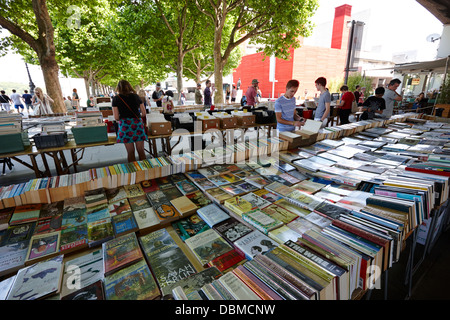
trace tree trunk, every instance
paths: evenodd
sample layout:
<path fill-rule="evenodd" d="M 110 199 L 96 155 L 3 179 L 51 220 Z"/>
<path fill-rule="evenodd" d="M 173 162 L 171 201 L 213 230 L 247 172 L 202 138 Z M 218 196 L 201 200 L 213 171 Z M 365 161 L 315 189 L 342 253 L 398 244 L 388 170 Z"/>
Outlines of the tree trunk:
<path fill-rule="evenodd" d="M 54 56 L 48 57 L 39 57 L 45 84 L 47 93 L 53 100 L 52 109 L 54 113 L 63 113 L 67 112 L 64 102 L 61 88 L 58 76 L 59 74 L 59 68 L 57 64 L 56 60 Z"/>
<path fill-rule="evenodd" d="M 178 105 L 181 105 L 181 91 L 183 88 L 183 72 L 184 54 L 181 52 L 180 51 L 178 55 L 177 68 L 177 72 L 176 70 L 177 76 L 177 82 L 178 100 Z"/>
<path fill-rule="evenodd" d="M 214 57 L 214 82 L 216 90 L 214 94 L 214 104 L 223 104 L 224 100 L 223 95 L 223 62 L 221 50 L 221 43 L 223 26 L 218 25 L 220 26 L 216 26 L 216 29 L 214 37 L 214 53 L 213 51 Z"/>

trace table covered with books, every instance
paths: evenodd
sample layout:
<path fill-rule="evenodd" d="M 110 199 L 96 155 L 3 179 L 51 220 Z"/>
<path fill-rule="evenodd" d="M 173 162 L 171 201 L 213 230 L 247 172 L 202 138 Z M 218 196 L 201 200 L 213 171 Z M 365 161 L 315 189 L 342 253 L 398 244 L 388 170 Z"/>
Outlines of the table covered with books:
<path fill-rule="evenodd" d="M 96 299 L 117 300 L 165 299 L 188 300 L 348 300 L 363 296 L 382 283 L 380 277 L 398 262 L 406 244 L 430 246 L 450 220 L 448 203 L 450 170 L 449 125 L 420 119 L 416 116 L 398 115 L 387 121 L 368 120 L 333 131 L 323 129 L 314 143 L 290 150 L 278 137 L 260 139 L 243 146 L 252 150 L 240 152 L 240 148 L 221 147 L 214 150 L 195 150 L 185 154 L 169 155 L 52 177 L 39 178 L 0 189 L 1 210 L 0 277 L 0 299 L 16 300 L 51 298 L 70 300 L 86 296 Z M 68 285 L 74 268 L 79 268 L 81 278 L 77 286 Z M 411 282 L 415 256 L 409 255 L 408 275 Z M 420 230 L 428 225 L 431 220 L 430 230 Z"/>

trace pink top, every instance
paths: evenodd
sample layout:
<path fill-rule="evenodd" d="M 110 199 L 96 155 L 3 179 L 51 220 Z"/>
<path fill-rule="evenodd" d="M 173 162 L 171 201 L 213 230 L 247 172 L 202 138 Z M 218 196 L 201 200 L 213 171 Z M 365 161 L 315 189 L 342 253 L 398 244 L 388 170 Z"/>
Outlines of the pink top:
<path fill-rule="evenodd" d="M 246 94 L 247 105 L 251 106 L 255 105 L 255 100 L 257 93 L 256 88 L 254 86 L 250 86 L 247 90 L 245 96 Z"/>

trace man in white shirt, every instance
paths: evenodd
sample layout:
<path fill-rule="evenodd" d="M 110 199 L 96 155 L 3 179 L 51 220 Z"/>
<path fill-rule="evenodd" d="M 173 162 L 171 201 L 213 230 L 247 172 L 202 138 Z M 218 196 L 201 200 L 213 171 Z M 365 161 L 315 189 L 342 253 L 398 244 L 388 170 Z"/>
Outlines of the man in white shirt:
<path fill-rule="evenodd" d="M 386 105 L 386 109 L 383 110 L 382 116 L 385 118 L 389 118 L 391 117 L 393 113 L 394 103 L 397 101 L 402 101 L 402 96 L 397 93 L 396 90 L 402 82 L 398 79 L 392 79 L 388 85 L 388 86 L 383 96 Z"/>
<path fill-rule="evenodd" d="M 16 91 L 14 88 L 10 97 L 13 102 L 15 108 L 16 108 L 19 114 L 19 112 L 23 113 L 24 109 L 23 99 L 22 98 L 20 94 L 16 93 Z M 19 108 L 21 108 L 21 111 L 19 111 Z"/>

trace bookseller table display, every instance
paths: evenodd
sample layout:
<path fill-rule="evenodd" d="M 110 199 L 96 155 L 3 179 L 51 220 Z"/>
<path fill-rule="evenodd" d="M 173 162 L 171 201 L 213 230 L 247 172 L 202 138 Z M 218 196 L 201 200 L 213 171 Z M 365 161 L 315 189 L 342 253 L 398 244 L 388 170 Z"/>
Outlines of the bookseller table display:
<path fill-rule="evenodd" d="M 149 150 L 145 150 L 153 157 L 158 157 L 158 145 L 157 141 L 160 141 L 162 152 L 166 155 L 171 155 L 174 149 L 181 141 L 183 137 L 192 137 L 198 134 L 203 134 L 208 133 L 212 135 L 212 142 L 217 138 L 221 138 L 224 144 L 224 145 L 232 140 L 243 140 L 246 133 L 253 128 L 256 130 L 256 138 L 259 139 L 260 135 L 260 130 L 262 130 L 262 136 L 270 138 L 271 136 L 271 130 L 276 128 L 277 123 L 270 123 L 268 124 L 256 124 L 249 126 L 241 126 L 230 129 L 225 129 L 217 128 L 199 132 L 175 131 L 171 134 L 163 135 L 148 135 Z M 172 145 L 171 140 L 173 138 L 177 138 L 176 142 Z M 239 136 L 235 136 L 236 132 L 239 132 Z"/>

